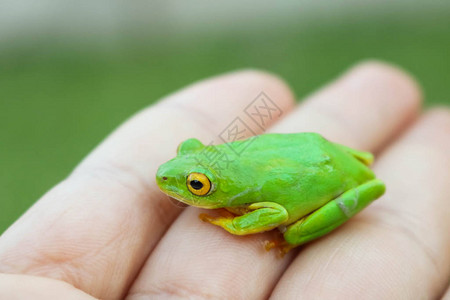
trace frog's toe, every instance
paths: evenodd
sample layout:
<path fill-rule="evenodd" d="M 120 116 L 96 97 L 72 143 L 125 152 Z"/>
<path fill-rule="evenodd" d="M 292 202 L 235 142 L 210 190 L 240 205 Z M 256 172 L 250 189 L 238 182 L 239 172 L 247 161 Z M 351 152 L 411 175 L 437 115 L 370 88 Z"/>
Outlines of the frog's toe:
<path fill-rule="evenodd" d="M 277 243 L 276 241 L 272 241 L 266 240 L 264 243 L 264 249 L 268 252 L 273 249 L 277 247 Z"/>
<path fill-rule="evenodd" d="M 205 213 L 201 213 L 198 218 L 204 222 L 213 223 L 217 218 L 218 217 L 211 216 Z"/>
<path fill-rule="evenodd" d="M 276 248 L 277 250 L 278 248 L 281 257 L 282 257 L 291 250 L 294 246 L 286 242 L 284 239 L 280 238 L 276 238 L 271 240 L 266 240 L 264 243 L 264 249 L 267 251 L 269 251 Z"/>
<path fill-rule="evenodd" d="M 296 247 L 285 242 L 271 241 L 265 241 L 264 245 L 264 249 L 268 252 L 273 249 L 278 249 L 278 255 L 281 259 L 282 258 L 291 250 Z"/>

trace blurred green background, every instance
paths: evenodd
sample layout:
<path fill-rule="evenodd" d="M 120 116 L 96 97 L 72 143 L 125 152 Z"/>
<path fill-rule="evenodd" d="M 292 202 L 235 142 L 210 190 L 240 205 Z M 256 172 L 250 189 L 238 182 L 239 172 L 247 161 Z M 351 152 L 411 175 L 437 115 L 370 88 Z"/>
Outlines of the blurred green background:
<path fill-rule="evenodd" d="M 290 13 L 288 18 L 284 18 L 282 9 L 272 16 L 270 7 L 265 10 L 260 7 L 254 15 L 251 8 L 241 13 L 238 21 L 234 21 L 234 12 L 239 6 L 229 8 L 215 23 L 214 16 L 196 22 L 196 17 L 180 19 L 164 10 L 160 13 L 152 11 L 150 20 L 125 23 L 111 30 L 105 29 L 92 33 L 89 26 L 98 26 L 89 22 L 88 27 L 73 33 L 70 22 L 58 27 L 58 22 L 39 31 L 32 24 L 24 28 L 25 18 L 7 23 L 12 27 L 1 39 L 0 52 L 0 234 L 47 190 L 68 175 L 75 165 L 110 132 L 130 115 L 160 98 L 197 80 L 220 73 L 243 68 L 259 68 L 278 74 L 290 84 L 299 99 L 333 78 L 359 60 L 375 58 L 395 63 L 412 73 L 423 86 L 427 105 L 450 103 L 450 11 L 447 6 L 435 5 L 426 10 L 419 1 L 410 8 L 404 0 L 396 6 L 378 6 L 374 14 L 371 6 L 348 9 L 329 9 L 323 14 L 326 3 L 310 12 L 306 9 Z M 136 19 L 145 20 L 145 11 Z M 15 25 L 21 28 L 18 34 L 13 30 Z M 157 1 L 159 8 L 165 8 L 164 3 Z M 74 22 L 82 23 L 83 15 Z"/>

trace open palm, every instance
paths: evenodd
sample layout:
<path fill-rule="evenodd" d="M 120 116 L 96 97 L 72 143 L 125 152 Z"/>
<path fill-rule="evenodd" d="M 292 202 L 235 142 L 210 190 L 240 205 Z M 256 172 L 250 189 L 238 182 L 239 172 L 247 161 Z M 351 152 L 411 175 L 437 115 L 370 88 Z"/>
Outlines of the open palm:
<path fill-rule="evenodd" d="M 450 274 L 450 112 L 445 109 L 437 109 L 421 114 L 420 109 L 421 92 L 409 77 L 395 68 L 377 62 L 367 62 L 356 67 L 297 106 L 289 89 L 281 80 L 271 75 L 255 71 L 246 71 L 229 74 L 198 83 L 170 96 L 133 117 L 112 134 L 79 165 L 70 176 L 48 192 L 0 237 L 0 299 L 184 299 L 297 299 L 432 299 L 445 294 Z M 246 133 L 311 131 L 320 133 L 330 140 L 355 148 L 374 152 L 378 155 L 373 170 L 387 184 L 386 194 L 361 213 L 327 236 L 290 252 L 280 259 L 275 251 L 264 252 L 263 245 L 271 233 L 239 237 L 199 220 L 200 208 L 183 208 L 173 204 L 156 186 L 155 175 L 158 166 L 174 156 L 178 144 L 188 138 L 195 137 L 206 143 L 215 139 L 237 117 L 241 116 L 251 101 L 263 91 L 283 113 L 268 116 L 263 128 L 249 122 Z"/>

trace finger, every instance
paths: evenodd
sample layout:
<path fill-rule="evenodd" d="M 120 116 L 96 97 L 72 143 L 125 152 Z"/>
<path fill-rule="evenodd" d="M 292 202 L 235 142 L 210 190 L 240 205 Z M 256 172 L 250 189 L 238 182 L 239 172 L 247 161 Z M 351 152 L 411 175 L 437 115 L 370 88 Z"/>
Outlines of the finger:
<path fill-rule="evenodd" d="M 24 299 L 43 300 L 54 299 L 77 300 L 94 300 L 96 299 L 64 282 L 52 279 L 33 276 L 24 275 L 0 274 L 0 299 L 19 300 Z"/>
<path fill-rule="evenodd" d="M 450 300 L 450 285 L 449 287 L 442 298 L 442 300 Z"/>
<path fill-rule="evenodd" d="M 376 173 L 385 181 L 387 188 L 385 196 L 359 215 L 332 234 L 327 236 L 306 248 L 296 259 L 283 276 L 272 295 L 274 299 L 293 299 L 300 295 L 305 298 L 372 299 L 434 299 L 443 293 L 450 277 L 450 209 L 448 196 L 450 192 L 450 111 L 435 111 L 427 114 L 404 136 L 385 152 L 379 160 L 375 168 Z"/>
<path fill-rule="evenodd" d="M 267 253 L 263 251 L 263 242 L 270 236 L 261 234 L 242 237 L 232 236 L 220 228 L 199 222 L 197 209 L 187 209 L 175 222 L 150 257 L 130 291 L 129 299 L 162 298 L 170 296 L 186 297 L 191 293 L 200 297 L 210 297 L 240 299 L 257 299 L 267 297 L 283 270 L 289 262 L 289 255 L 284 259 L 279 259 L 275 253 Z M 346 137 L 351 133 L 341 134 L 335 131 L 331 126 L 346 130 L 347 126 L 354 138 L 352 145 L 374 149 L 390 138 L 412 119 L 419 106 L 419 95 L 415 84 L 404 74 L 392 68 L 383 65 L 371 63 L 356 67 L 341 79 L 325 88 L 276 125 L 275 130 L 280 132 L 319 131 L 334 141 L 349 141 Z M 350 112 L 348 108 L 355 108 L 366 118 Z M 334 110 L 332 114 L 326 113 L 332 109 L 325 104 L 330 101 Z M 323 108 L 325 117 L 310 118 L 310 115 L 320 116 Z M 396 115 L 396 121 L 388 120 L 392 114 Z M 377 145 L 371 142 L 372 137 L 378 140 Z M 357 130 L 366 131 L 367 136 Z M 340 124 L 345 119 L 345 125 Z"/>
<path fill-rule="evenodd" d="M 238 117 L 247 124 L 246 136 L 263 131 L 251 120 L 245 119 L 247 106 L 254 101 L 263 101 L 258 96 L 263 90 L 278 107 L 278 114 L 265 118 L 266 125 L 275 121 L 282 112 L 287 112 L 294 103 L 292 95 L 286 85 L 273 76 L 253 71 L 246 71 L 218 77 L 197 84 L 169 97 L 155 106 L 138 114 L 122 126 L 81 163 L 71 176 L 48 193 L 5 233 L 0 240 L 0 271 L 10 273 L 25 273 L 62 279 L 91 294 L 101 298 L 117 298 L 121 296 L 162 234 L 180 211 L 158 190 L 154 179 L 157 167 L 173 156 L 179 143 L 186 138 L 197 137 L 206 143 L 221 135 L 222 131 Z"/>
<path fill-rule="evenodd" d="M 420 108 L 421 95 L 415 83 L 405 74 L 390 66 L 374 62 L 367 62 L 354 68 L 352 72 L 336 81 L 327 88 L 320 91 L 311 97 L 313 101 L 305 101 L 288 120 L 275 125 L 271 130 L 275 132 L 282 132 L 286 133 L 301 131 L 306 132 L 310 131 L 319 133 L 333 141 L 352 147 L 374 151 L 381 149 L 385 144 L 399 133 L 415 119 Z"/>

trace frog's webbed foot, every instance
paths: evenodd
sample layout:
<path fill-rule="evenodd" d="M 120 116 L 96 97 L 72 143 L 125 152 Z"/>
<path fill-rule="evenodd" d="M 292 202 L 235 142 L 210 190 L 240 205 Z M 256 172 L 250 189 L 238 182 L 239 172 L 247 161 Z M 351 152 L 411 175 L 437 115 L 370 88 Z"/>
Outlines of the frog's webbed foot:
<path fill-rule="evenodd" d="M 213 211 L 218 215 L 216 216 L 212 216 L 206 213 L 201 213 L 199 216 L 200 220 L 213 224 L 217 225 L 218 222 L 220 222 L 220 219 L 232 219 L 236 216 L 233 214 L 225 209 L 217 209 Z"/>
<path fill-rule="evenodd" d="M 244 235 L 257 233 L 274 229 L 288 219 L 288 215 L 286 209 L 277 203 L 265 202 L 260 202 L 249 205 L 248 208 L 249 212 L 241 216 L 237 216 L 227 211 L 221 211 L 222 216 L 213 217 L 206 214 L 202 214 L 199 216 L 201 220 L 221 227 L 233 234 L 238 235 Z"/>
<path fill-rule="evenodd" d="M 204 222 L 213 223 L 217 218 L 218 217 L 211 216 L 205 213 L 201 213 L 198 218 Z"/>

